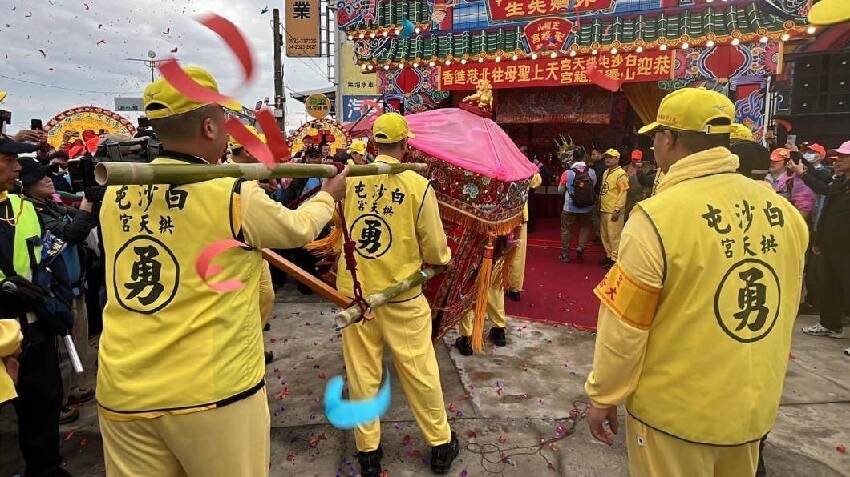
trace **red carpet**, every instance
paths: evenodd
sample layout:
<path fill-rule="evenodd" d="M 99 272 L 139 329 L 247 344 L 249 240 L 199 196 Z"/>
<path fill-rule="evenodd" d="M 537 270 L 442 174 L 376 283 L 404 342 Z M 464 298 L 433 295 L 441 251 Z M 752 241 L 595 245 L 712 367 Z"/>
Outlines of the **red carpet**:
<path fill-rule="evenodd" d="M 535 222 L 535 233 L 529 235 L 524 289 L 520 303 L 506 298 L 506 310 L 509 315 L 536 321 L 562 324 L 584 328 L 595 329 L 599 303 L 592 291 L 606 273 L 597 263 L 605 256 L 600 245 L 587 245 L 583 263 L 561 263 L 558 259 L 560 252 L 560 234 L 558 219 L 542 219 Z M 578 234 L 576 229 L 573 240 L 571 258 L 575 258 L 574 250 Z"/>

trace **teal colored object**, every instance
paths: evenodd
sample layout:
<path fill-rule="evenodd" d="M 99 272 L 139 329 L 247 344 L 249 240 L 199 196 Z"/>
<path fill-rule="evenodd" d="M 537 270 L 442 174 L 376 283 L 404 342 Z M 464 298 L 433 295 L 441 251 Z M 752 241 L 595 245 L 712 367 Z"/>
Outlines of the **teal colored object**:
<path fill-rule="evenodd" d="M 334 427 L 341 429 L 352 429 L 361 424 L 366 424 L 379 418 L 388 410 L 391 400 L 391 393 L 390 376 L 387 371 L 385 381 L 378 393 L 374 398 L 362 400 L 346 400 L 342 399 L 344 383 L 342 376 L 336 376 L 330 379 L 326 386 L 324 399 L 325 413 L 328 420 Z"/>
<path fill-rule="evenodd" d="M 398 36 L 405 38 L 409 38 L 413 33 L 415 29 L 415 24 L 408 19 L 404 19 L 402 23 L 402 29 Z"/>

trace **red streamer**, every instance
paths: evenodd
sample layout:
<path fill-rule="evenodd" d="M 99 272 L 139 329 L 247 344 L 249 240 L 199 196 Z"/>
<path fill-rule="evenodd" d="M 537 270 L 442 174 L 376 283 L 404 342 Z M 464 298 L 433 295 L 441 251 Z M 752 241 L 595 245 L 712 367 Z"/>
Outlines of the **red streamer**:
<path fill-rule="evenodd" d="M 250 82 L 253 78 L 255 70 L 252 56 L 250 48 L 245 38 L 236 26 L 231 22 L 225 18 L 213 13 L 211 13 L 197 19 L 200 23 L 214 32 L 223 40 L 235 55 L 239 61 L 243 69 L 244 76 L 243 83 Z"/>
<path fill-rule="evenodd" d="M 235 101 L 230 97 L 219 93 L 203 86 L 188 76 L 175 59 L 169 59 L 159 64 L 158 69 L 162 76 L 176 89 L 182 94 L 191 100 L 203 103 L 212 103 L 225 104 Z"/>
<path fill-rule="evenodd" d="M 242 123 L 238 119 L 231 117 L 226 121 L 226 131 L 233 137 L 256 159 L 270 168 L 275 165 L 275 160 L 268 146 L 265 144 Z"/>
<path fill-rule="evenodd" d="M 282 162 L 287 162 L 290 158 L 290 150 L 285 138 L 278 126 L 277 122 L 272 113 L 269 109 L 264 108 L 256 113 L 256 118 L 262 130 L 266 137 L 266 142 L 275 161 Z"/>
<path fill-rule="evenodd" d="M 618 92 L 624 82 L 619 79 L 612 78 L 606 75 L 602 71 L 598 70 L 594 64 L 591 64 L 586 67 L 586 75 L 593 83 L 602 88 L 612 92 Z"/>
<path fill-rule="evenodd" d="M 245 38 L 233 23 L 221 16 L 211 13 L 197 19 L 200 23 L 218 35 L 235 55 L 243 70 L 243 78 L 241 87 L 243 87 L 253 79 L 255 72 L 254 64 L 251 51 Z M 159 64 L 158 68 L 163 77 L 182 94 L 195 101 L 223 104 L 234 101 L 231 97 L 213 91 L 197 83 L 184 72 L 175 59 L 170 59 Z"/>
<path fill-rule="evenodd" d="M 237 290 L 244 288 L 245 284 L 239 280 L 231 280 L 215 283 L 209 283 L 208 279 L 222 271 L 222 267 L 211 263 L 217 256 L 225 251 L 233 248 L 246 247 L 245 243 L 232 239 L 228 239 L 214 242 L 203 249 L 197 260 L 195 265 L 196 271 L 201 278 L 211 289 L 222 293 Z"/>

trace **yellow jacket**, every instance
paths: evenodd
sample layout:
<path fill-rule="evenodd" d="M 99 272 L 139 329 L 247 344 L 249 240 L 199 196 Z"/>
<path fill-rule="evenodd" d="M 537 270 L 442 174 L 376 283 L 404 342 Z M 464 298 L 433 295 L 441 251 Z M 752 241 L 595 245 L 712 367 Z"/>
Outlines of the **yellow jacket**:
<path fill-rule="evenodd" d="M 603 213 L 612 213 L 616 211 L 621 211 L 624 209 L 629 187 L 629 182 L 628 177 L 623 168 L 618 166 L 614 169 L 608 169 L 603 173 L 600 197 L 600 211 Z"/>
<path fill-rule="evenodd" d="M 624 230 L 619 263 L 595 290 L 601 301 L 593 369 L 584 387 L 596 406 L 612 406 L 627 400 L 629 414 L 650 426 L 687 441 L 719 445 L 737 445 L 760 438 L 770 429 L 777 411 L 800 290 L 807 231 L 804 220 L 789 203 L 750 179 L 735 173 L 738 158 L 722 147 L 686 157 L 673 166 L 660 182 L 657 195 L 637 206 Z"/>
<path fill-rule="evenodd" d="M 2 359 L 12 355 L 19 349 L 23 338 L 19 323 L 13 319 L 0 319 L 0 403 L 13 399 L 17 396 L 14 383 L 11 378 L 7 373 Z"/>
<path fill-rule="evenodd" d="M 322 192 L 294 212 L 271 200 L 255 182 L 243 182 L 232 179 L 217 179 L 183 186 L 131 186 L 107 188 L 100 214 L 107 267 L 107 304 L 104 311 L 104 330 L 100 345 L 97 399 L 106 417 L 114 419 L 150 418 L 165 413 L 183 413 L 213 408 L 262 388 L 265 371 L 261 330 L 260 283 L 264 268 L 261 248 L 294 248 L 313 240 L 332 216 L 333 198 Z M 196 272 L 196 262 L 202 250 L 215 241 L 238 239 L 252 248 L 234 248 L 221 253 L 213 263 L 221 270 L 208 280 L 217 283 L 239 280 L 245 285 L 240 289 L 220 292 L 209 287 Z M 181 164 L 180 160 L 159 158 L 156 164 Z"/>
<path fill-rule="evenodd" d="M 362 286 L 364 296 L 382 291 L 420 269 L 423 264 L 444 265 L 452 259 L 439 213 L 439 204 L 428 180 L 414 172 L 409 171 L 394 175 L 380 175 L 347 179 L 348 187 L 344 205 L 345 217 L 351 238 L 355 243 L 355 256 L 358 268 L 358 280 Z M 346 268 L 344 253 L 338 262 L 337 287 L 340 292 L 348 296 L 354 296 L 351 274 Z M 421 293 L 421 287 L 416 287 L 398 297 L 395 301 L 403 301 Z M 388 156 L 379 155 L 374 162 L 396 163 L 400 161 Z"/>

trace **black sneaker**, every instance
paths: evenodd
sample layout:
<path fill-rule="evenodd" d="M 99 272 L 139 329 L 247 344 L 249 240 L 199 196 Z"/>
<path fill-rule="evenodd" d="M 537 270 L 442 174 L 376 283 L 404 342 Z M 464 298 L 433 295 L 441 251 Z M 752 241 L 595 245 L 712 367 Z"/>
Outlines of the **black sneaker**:
<path fill-rule="evenodd" d="M 571 261 L 570 257 L 569 257 L 568 253 L 562 253 L 561 255 L 560 253 L 559 260 L 563 263 L 570 263 Z"/>
<path fill-rule="evenodd" d="M 263 328 L 263 331 L 270 331 L 270 323 L 266 323 Z"/>
<path fill-rule="evenodd" d="M 584 261 L 584 257 L 583 256 L 584 250 L 580 248 L 579 247 L 576 251 L 576 261 L 578 262 L 582 262 Z"/>
<path fill-rule="evenodd" d="M 364 477 L 380 477 L 382 472 L 381 461 L 383 454 L 382 447 L 380 446 L 375 451 L 365 452 L 357 452 L 357 458 L 360 466 L 361 476 Z"/>
<path fill-rule="evenodd" d="M 489 332 L 488 336 L 491 342 L 492 342 L 498 347 L 502 347 L 506 346 L 507 342 L 506 341 L 505 328 L 501 327 L 492 327 Z"/>
<path fill-rule="evenodd" d="M 442 475 L 448 473 L 453 462 L 459 453 L 459 443 L 456 434 L 453 430 L 451 433 L 451 442 L 431 448 L 431 469 L 434 474 Z"/>
<path fill-rule="evenodd" d="M 521 301 L 521 292 L 517 291 L 508 291 L 507 294 L 508 299 L 517 302 Z"/>
<path fill-rule="evenodd" d="M 274 356 L 273 351 L 264 351 L 264 354 L 265 364 L 269 364 L 270 363 L 274 360 Z"/>
<path fill-rule="evenodd" d="M 470 337 L 462 336 L 456 339 L 454 344 L 458 349 L 461 355 L 468 356 L 473 355 L 473 349 L 472 349 Z"/>

